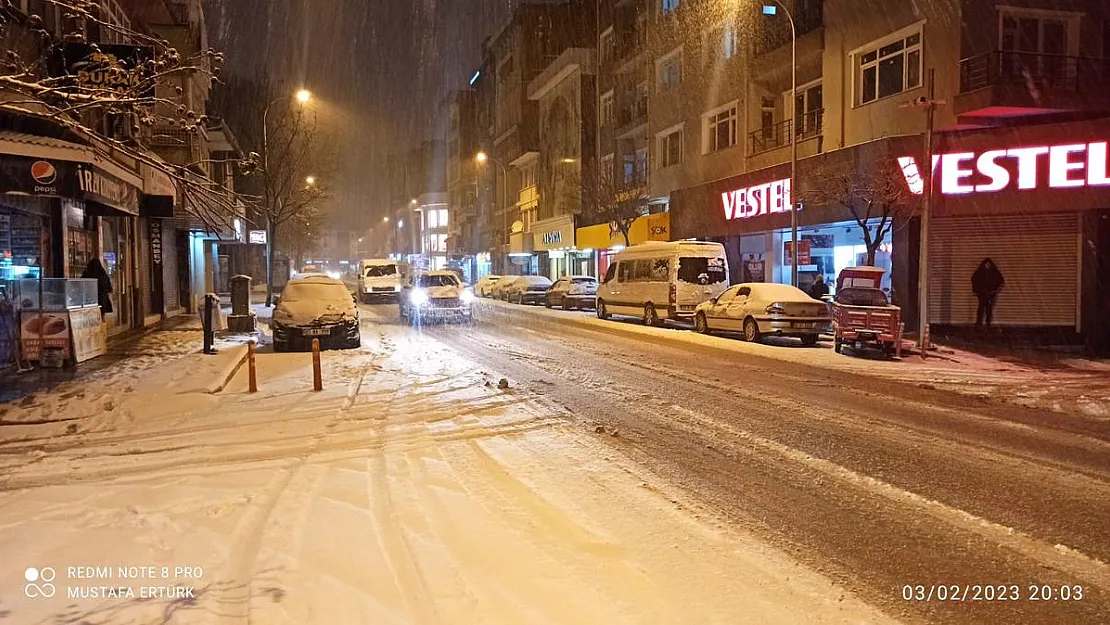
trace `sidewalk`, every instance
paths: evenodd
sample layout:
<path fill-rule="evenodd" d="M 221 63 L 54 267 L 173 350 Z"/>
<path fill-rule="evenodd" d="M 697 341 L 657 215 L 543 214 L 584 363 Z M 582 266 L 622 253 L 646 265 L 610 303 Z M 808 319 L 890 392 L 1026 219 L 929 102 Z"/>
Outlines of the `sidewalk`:
<path fill-rule="evenodd" d="M 71 368 L 51 369 L 38 368 L 22 374 L 12 371 L 0 374 L 0 407 L 17 402 L 21 405 L 34 403 L 37 395 L 45 393 L 65 393 L 79 387 L 95 384 L 109 383 L 121 377 L 129 377 L 135 382 L 139 373 L 182 360 L 191 363 L 180 372 L 183 379 L 218 376 L 218 372 L 210 371 L 214 363 L 230 358 L 247 349 L 239 337 L 217 335 L 217 356 L 207 356 L 201 353 L 203 346 L 203 332 L 200 319 L 196 315 L 186 314 L 167 319 L 151 327 L 110 338 L 107 353 Z M 0 414 L 0 425 L 9 419 Z"/>
<path fill-rule="evenodd" d="M 591 312 L 549 310 L 541 307 L 525 307 L 492 300 L 481 300 L 480 318 L 501 324 L 501 317 L 542 317 L 611 332 L 627 332 L 654 338 L 678 341 L 853 374 L 877 377 L 958 393 L 982 399 L 1110 421 L 1110 361 L 1087 359 L 1065 355 L 1054 358 L 1042 355 L 1040 361 L 1014 353 L 989 355 L 943 346 L 923 358 L 914 351 L 904 352 L 901 360 L 887 360 L 868 355 L 836 354 L 826 340 L 814 347 L 804 347 L 796 340 L 770 338 L 761 343 L 748 343 L 728 335 L 712 336 L 697 334 L 687 327 L 668 322 L 665 328 L 644 327 L 639 321 L 628 319 L 600 320 Z"/>

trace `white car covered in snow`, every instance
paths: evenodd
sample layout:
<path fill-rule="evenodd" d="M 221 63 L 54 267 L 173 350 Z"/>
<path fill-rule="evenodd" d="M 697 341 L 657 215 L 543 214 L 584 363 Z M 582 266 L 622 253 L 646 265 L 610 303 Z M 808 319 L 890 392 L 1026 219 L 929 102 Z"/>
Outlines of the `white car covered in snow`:
<path fill-rule="evenodd" d="M 596 306 L 597 316 L 604 319 L 614 314 L 640 317 L 646 325 L 661 325 L 663 319 L 692 319 L 698 305 L 721 294 L 728 287 L 728 269 L 724 246 L 713 242 L 678 241 L 662 243 L 648 243 L 631 247 L 621 251 L 613 258 L 597 290 Z"/>
<path fill-rule="evenodd" d="M 404 285 L 399 295 L 399 311 L 402 321 L 414 324 L 436 320 L 472 322 L 472 307 L 475 297 L 472 292 L 464 288 L 457 275 L 451 271 L 440 270 L 422 273 L 412 276 Z"/>
<path fill-rule="evenodd" d="M 733 286 L 718 296 L 698 306 L 695 318 L 695 328 L 703 334 L 716 331 L 741 332 L 745 340 L 757 341 L 766 336 L 798 336 L 805 345 L 816 345 L 820 334 L 828 332 L 831 322 L 827 305 L 794 286 L 774 283 L 752 283 Z"/>
<path fill-rule="evenodd" d="M 552 286 L 552 281 L 545 276 L 525 275 L 516 277 L 501 290 L 503 300 L 520 304 L 538 305 L 545 302 L 547 290 Z"/>
<path fill-rule="evenodd" d="M 492 297 L 495 286 L 498 282 L 502 280 L 502 276 L 492 274 L 481 277 L 474 286 L 475 295 L 479 297 Z"/>
<path fill-rule="evenodd" d="M 325 276 L 313 275 L 289 280 L 278 299 L 271 324 L 274 350 L 278 352 L 311 349 L 313 339 L 319 339 L 321 349 L 358 348 L 361 343 L 359 311 L 352 293 L 342 281 Z"/>
<path fill-rule="evenodd" d="M 397 297 L 402 288 L 404 277 L 407 272 L 407 265 L 390 259 L 367 259 L 360 262 L 359 273 L 359 287 L 360 299 L 365 303 L 369 303 L 375 299 L 392 299 Z"/>

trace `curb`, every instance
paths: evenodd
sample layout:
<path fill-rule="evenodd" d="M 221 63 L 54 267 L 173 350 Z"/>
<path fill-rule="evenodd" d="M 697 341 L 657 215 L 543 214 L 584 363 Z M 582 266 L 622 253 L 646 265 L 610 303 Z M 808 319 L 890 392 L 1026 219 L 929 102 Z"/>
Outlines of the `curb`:
<path fill-rule="evenodd" d="M 248 356 L 248 350 L 246 346 L 237 346 L 231 349 L 242 351 L 238 357 L 227 366 L 219 377 L 205 388 L 205 392 L 209 394 L 216 394 L 221 392 L 234 377 L 238 371 L 246 361 Z"/>

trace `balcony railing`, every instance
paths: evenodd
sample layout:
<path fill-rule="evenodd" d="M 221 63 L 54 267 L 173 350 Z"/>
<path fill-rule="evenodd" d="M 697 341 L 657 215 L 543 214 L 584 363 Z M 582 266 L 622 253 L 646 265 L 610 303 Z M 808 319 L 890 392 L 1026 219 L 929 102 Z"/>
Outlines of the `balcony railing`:
<path fill-rule="evenodd" d="M 619 133 L 626 130 L 631 126 L 635 126 L 647 121 L 648 107 L 647 100 L 641 100 L 633 105 L 620 110 L 617 116 L 617 125 Z"/>
<path fill-rule="evenodd" d="M 991 86 L 1016 85 L 1072 92 L 1105 90 L 1105 82 L 1110 76 L 1110 60 L 1101 58 L 1009 51 L 994 51 L 963 59 L 960 64 L 960 92 L 965 93 Z"/>
<path fill-rule="evenodd" d="M 776 124 L 759 129 L 749 134 L 749 154 L 754 155 L 790 145 L 790 139 L 793 134 L 799 142 L 805 141 L 819 137 L 822 133 L 823 125 L 823 109 L 818 109 L 805 114 L 801 119 L 795 135 L 793 128 L 793 120 L 785 120 Z"/>

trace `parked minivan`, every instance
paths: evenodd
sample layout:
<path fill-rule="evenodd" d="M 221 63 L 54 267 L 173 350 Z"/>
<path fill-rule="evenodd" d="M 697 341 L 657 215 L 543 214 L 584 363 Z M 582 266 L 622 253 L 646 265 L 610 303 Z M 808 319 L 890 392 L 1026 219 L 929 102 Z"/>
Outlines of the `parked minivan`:
<path fill-rule="evenodd" d="M 358 286 L 362 303 L 370 303 L 376 298 L 396 298 L 401 289 L 403 281 L 408 272 L 408 264 L 388 259 L 365 259 L 360 262 Z"/>
<path fill-rule="evenodd" d="M 699 304 L 721 294 L 728 286 L 728 269 L 724 246 L 714 242 L 677 241 L 661 243 L 648 243 L 628 248 L 616 254 L 597 290 L 597 317 L 605 319 L 612 315 L 640 316 L 646 325 L 661 325 L 663 319 L 688 320 L 692 319 Z"/>

